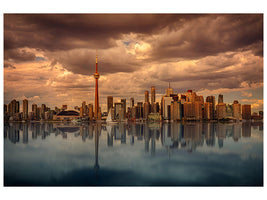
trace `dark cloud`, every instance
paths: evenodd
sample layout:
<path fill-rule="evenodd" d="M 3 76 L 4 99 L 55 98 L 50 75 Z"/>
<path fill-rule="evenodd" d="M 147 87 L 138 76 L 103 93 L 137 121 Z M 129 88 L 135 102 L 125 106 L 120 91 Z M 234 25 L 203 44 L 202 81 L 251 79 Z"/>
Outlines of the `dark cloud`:
<path fill-rule="evenodd" d="M 236 51 L 246 47 L 263 41 L 263 15 L 255 15 L 250 14 L 246 15 L 205 15 L 189 22 L 181 27 L 177 27 L 178 30 L 174 32 L 168 32 L 164 34 L 157 40 L 153 42 L 153 50 L 152 55 L 154 59 L 171 58 L 179 58 L 196 59 L 210 55 L 215 55 L 222 52 L 232 51 Z"/>
<path fill-rule="evenodd" d="M 113 14 L 109 15 L 105 14 L 25 14 L 6 14 L 4 17 L 4 41 L 5 49 L 24 47 L 38 48 L 51 51 L 58 50 L 67 50 L 75 48 L 108 48 L 115 45 L 112 39 L 116 39 L 120 38 L 122 34 L 136 33 L 143 34 L 150 34 L 155 33 L 165 27 L 171 28 L 173 23 L 182 23 L 193 18 L 197 17 L 197 15 L 178 15 L 156 14 Z"/>
<path fill-rule="evenodd" d="M 36 59 L 34 54 L 26 51 L 16 49 L 26 47 L 33 48 L 44 51 L 52 62 L 51 69 L 56 62 L 62 64 L 69 70 L 75 73 L 84 74 L 91 74 L 94 70 L 94 57 L 95 53 L 93 49 L 102 49 L 103 53 L 107 50 L 105 54 L 105 58 L 99 60 L 102 64 L 102 71 L 106 73 L 123 72 L 131 72 L 137 70 L 142 64 L 148 64 L 152 61 L 160 62 L 173 59 L 197 59 L 220 53 L 232 51 L 244 51 L 251 50 L 256 56 L 262 56 L 263 48 L 263 14 L 212 14 L 208 15 L 176 14 L 4 14 L 4 36 L 5 60 L 12 59 L 18 62 L 32 60 Z M 121 39 L 126 35 L 131 33 L 136 34 L 137 40 L 142 40 L 151 44 L 151 50 L 146 54 L 150 56 L 142 63 L 135 58 L 128 55 L 127 53 L 111 51 L 118 46 L 116 40 Z M 130 41 L 125 41 L 125 45 L 129 45 Z M 125 57 L 124 61 L 121 57 Z"/>
<path fill-rule="evenodd" d="M 12 64 L 8 62 L 4 61 L 4 68 L 9 68 L 16 69 L 16 67 Z"/>
<path fill-rule="evenodd" d="M 11 60 L 15 62 L 21 62 L 30 61 L 34 61 L 35 59 L 35 54 L 31 52 L 29 52 L 24 49 L 8 49 L 10 50 L 5 50 L 4 55 L 4 60 Z"/>

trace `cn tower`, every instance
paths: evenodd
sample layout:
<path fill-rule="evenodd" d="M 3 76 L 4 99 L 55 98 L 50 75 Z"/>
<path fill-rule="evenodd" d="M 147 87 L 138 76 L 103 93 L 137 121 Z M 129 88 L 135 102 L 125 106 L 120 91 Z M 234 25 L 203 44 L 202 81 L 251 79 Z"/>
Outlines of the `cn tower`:
<path fill-rule="evenodd" d="M 98 65 L 97 58 L 97 52 L 96 54 L 96 70 L 94 74 L 95 82 L 95 120 L 99 119 L 98 118 L 99 110 L 99 102 L 98 87 L 98 80 L 100 76 L 97 70 Z"/>

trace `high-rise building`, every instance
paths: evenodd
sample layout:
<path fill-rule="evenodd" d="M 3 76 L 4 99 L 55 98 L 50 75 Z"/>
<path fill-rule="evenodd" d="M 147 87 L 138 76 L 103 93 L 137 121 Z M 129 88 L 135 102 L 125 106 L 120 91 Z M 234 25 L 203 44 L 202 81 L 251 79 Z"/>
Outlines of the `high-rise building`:
<path fill-rule="evenodd" d="M 36 120 L 38 115 L 37 110 L 37 104 L 33 103 L 35 104 L 32 104 L 32 105 L 33 119 Z"/>
<path fill-rule="evenodd" d="M 108 96 L 107 99 L 107 111 L 109 114 L 110 109 L 113 108 L 113 96 Z"/>
<path fill-rule="evenodd" d="M 20 105 L 19 101 L 16 101 L 15 113 L 19 113 L 20 111 Z"/>
<path fill-rule="evenodd" d="M 41 119 L 41 107 L 37 107 L 37 120 Z"/>
<path fill-rule="evenodd" d="M 169 85 L 169 86 L 166 90 L 166 96 L 168 96 L 169 97 L 172 93 L 173 95 L 173 90 L 170 86 L 170 82 Z"/>
<path fill-rule="evenodd" d="M 84 118 L 87 114 L 87 108 L 86 101 L 83 101 L 82 104 L 82 114 Z"/>
<path fill-rule="evenodd" d="M 145 102 L 144 105 L 144 110 L 143 114 L 144 114 L 143 118 L 146 119 L 147 119 L 148 116 L 150 112 L 150 106 L 149 102 Z"/>
<path fill-rule="evenodd" d="M 45 119 L 46 106 L 47 105 L 43 104 L 41 106 L 41 114 L 40 118 L 43 119 Z"/>
<path fill-rule="evenodd" d="M 25 99 L 23 101 L 23 119 L 26 120 L 28 119 L 28 101 L 29 100 Z"/>
<path fill-rule="evenodd" d="M 83 107 L 80 107 L 80 111 L 79 115 L 80 117 L 84 117 L 84 111 Z"/>
<path fill-rule="evenodd" d="M 246 119 L 247 120 L 251 119 L 251 105 L 249 104 L 246 104 L 242 105 L 242 119 Z"/>
<path fill-rule="evenodd" d="M 124 118 L 126 115 L 126 99 L 121 99 L 122 106 Z"/>
<path fill-rule="evenodd" d="M 163 109 L 162 113 L 163 119 L 168 120 L 170 120 L 171 116 L 171 103 L 173 100 L 173 98 L 169 96 L 167 96 L 167 95 L 163 97 L 162 100 L 162 109 Z"/>
<path fill-rule="evenodd" d="M 143 102 L 137 102 L 136 114 L 136 118 L 142 118 L 143 116 Z"/>
<path fill-rule="evenodd" d="M 233 102 L 233 117 L 238 120 L 242 120 L 241 108 L 241 104 L 236 100 Z"/>
<path fill-rule="evenodd" d="M 134 97 L 130 98 L 130 108 L 133 108 L 134 106 L 134 98 L 132 98 Z"/>
<path fill-rule="evenodd" d="M 229 104 L 226 104 L 226 116 L 227 118 L 232 117 L 233 117 L 233 105 Z"/>
<path fill-rule="evenodd" d="M 171 104 L 171 120 L 174 121 L 181 120 L 182 118 L 181 107 L 181 103 L 177 101 L 172 101 Z"/>
<path fill-rule="evenodd" d="M 188 90 L 186 94 L 185 93 L 186 97 L 186 102 L 193 102 L 192 99 L 192 90 Z"/>
<path fill-rule="evenodd" d="M 208 102 L 212 103 L 212 119 L 215 119 L 215 96 L 207 96 L 206 98 L 206 102 Z"/>
<path fill-rule="evenodd" d="M 219 94 L 218 99 L 218 104 L 223 103 L 223 95 L 221 94 Z"/>
<path fill-rule="evenodd" d="M 17 106 L 16 101 L 14 98 L 11 102 L 10 111 L 10 116 L 14 116 L 16 112 L 16 104 Z"/>
<path fill-rule="evenodd" d="M 145 102 L 149 102 L 149 91 L 146 90 L 145 93 Z"/>
<path fill-rule="evenodd" d="M 152 104 L 156 102 L 155 91 L 155 86 L 152 86 L 151 89 L 151 104 Z"/>
<path fill-rule="evenodd" d="M 195 119 L 197 120 L 201 120 L 202 118 L 202 105 L 201 101 L 196 101 L 192 104 L 194 104 L 195 112 Z"/>
<path fill-rule="evenodd" d="M 159 103 L 157 102 L 155 102 L 151 104 L 151 113 L 158 113 L 159 111 Z"/>
<path fill-rule="evenodd" d="M 94 115 L 93 110 L 93 104 L 89 104 L 88 107 L 89 112 L 88 110 L 89 116 L 89 120 L 93 120 Z"/>
<path fill-rule="evenodd" d="M 115 112 L 115 119 L 119 119 L 120 110 L 122 110 L 122 103 L 116 103 L 114 104 Z"/>
<path fill-rule="evenodd" d="M 95 82 L 95 111 L 94 115 L 95 113 L 95 119 L 97 120 L 101 120 L 97 117 L 99 116 L 98 111 L 99 113 L 99 102 L 98 87 L 98 80 L 100 77 L 100 75 L 97 70 L 98 65 L 97 58 L 97 54 L 96 57 L 96 70 L 94 74 Z"/>
<path fill-rule="evenodd" d="M 204 119 L 209 120 L 213 119 L 212 112 L 213 108 L 212 110 L 212 103 L 208 102 L 205 102 L 204 105 Z"/>
<path fill-rule="evenodd" d="M 224 103 L 219 103 L 219 105 L 218 103 L 216 107 L 217 115 L 217 119 L 225 119 L 226 117 L 226 104 Z"/>

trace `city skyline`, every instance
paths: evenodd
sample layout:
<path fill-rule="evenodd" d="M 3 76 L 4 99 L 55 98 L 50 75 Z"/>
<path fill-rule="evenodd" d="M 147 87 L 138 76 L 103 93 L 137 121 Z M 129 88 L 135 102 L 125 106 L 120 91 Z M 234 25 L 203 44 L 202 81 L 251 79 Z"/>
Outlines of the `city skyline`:
<path fill-rule="evenodd" d="M 101 75 L 99 82 L 99 101 L 102 112 L 106 110 L 107 96 L 113 96 L 114 104 L 125 98 L 129 107 L 130 98 L 134 97 L 134 102 L 145 101 L 144 92 L 148 89 L 150 97 L 150 87 L 155 86 L 156 102 L 159 102 L 170 82 L 174 93 L 184 94 L 188 89 L 193 89 L 200 95 L 207 96 L 214 95 L 217 101 L 219 94 L 223 94 L 224 102 L 232 104 L 234 100 L 238 100 L 240 104 L 251 104 L 252 112 L 257 112 L 263 109 L 263 14 L 247 14 L 185 15 L 175 14 L 155 15 L 131 14 L 123 15 L 81 15 L 44 15 L 4 14 L 4 103 L 8 104 L 13 98 L 22 102 L 26 97 L 30 103 L 45 104 L 50 107 L 59 106 L 66 104 L 71 108 L 81 105 L 82 101 L 94 104 L 94 92 L 95 50 L 98 49 L 98 70 Z"/>

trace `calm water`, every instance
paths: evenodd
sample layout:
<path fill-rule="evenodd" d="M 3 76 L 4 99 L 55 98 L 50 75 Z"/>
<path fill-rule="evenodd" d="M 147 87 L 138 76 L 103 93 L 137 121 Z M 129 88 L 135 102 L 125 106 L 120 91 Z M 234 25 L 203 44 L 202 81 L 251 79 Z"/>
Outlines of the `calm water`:
<path fill-rule="evenodd" d="M 174 123 L 132 124 L 123 123 L 110 126 L 98 124 L 87 124 L 75 125 L 71 123 L 10 123 L 4 125 L 4 186 L 11 186 L 63 186 L 139 186 L 263 186 L 263 123 L 247 123 L 224 124 L 220 123 Z"/>

